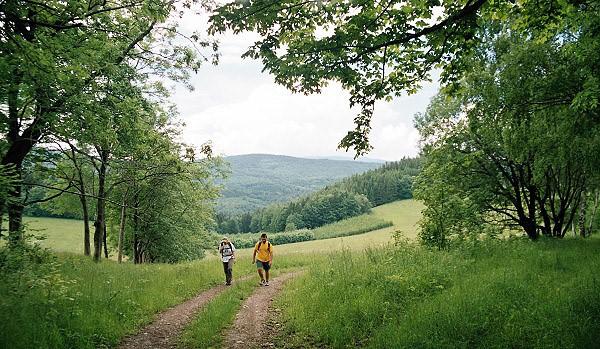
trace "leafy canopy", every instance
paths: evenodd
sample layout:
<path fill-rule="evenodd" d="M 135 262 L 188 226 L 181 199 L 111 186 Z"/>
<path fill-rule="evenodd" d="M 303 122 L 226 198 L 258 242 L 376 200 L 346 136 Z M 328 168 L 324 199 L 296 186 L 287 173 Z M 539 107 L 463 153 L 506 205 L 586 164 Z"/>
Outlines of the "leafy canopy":
<path fill-rule="evenodd" d="M 421 82 L 429 79 L 432 68 L 442 68 L 442 81 L 455 81 L 464 70 L 462 59 L 470 54 L 481 37 L 480 24 L 486 20 L 506 21 L 509 17 L 514 30 L 530 27 L 540 31 L 542 38 L 546 31 L 551 31 L 566 18 L 574 13 L 587 10 L 590 5 L 583 1 L 566 1 L 556 0 L 541 2 L 532 0 L 512 1 L 470 0 L 465 1 L 443 0 L 394 0 L 374 1 L 352 0 L 327 1 L 317 0 L 251 0 L 232 2 L 221 6 L 211 18 L 213 32 L 222 32 L 230 29 L 235 33 L 254 31 L 261 35 L 243 56 L 262 60 L 264 70 L 274 75 L 276 82 L 295 92 L 318 93 L 329 81 L 338 81 L 350 94 L 350 106 L 360 106 L 361 112 L 354 118 L 355 128 L 342 139 L 339 146 L 346 149 L 353 148 L 358 156 L 371 150 L 368 138 L 375 101 L 418 91 Z"/>

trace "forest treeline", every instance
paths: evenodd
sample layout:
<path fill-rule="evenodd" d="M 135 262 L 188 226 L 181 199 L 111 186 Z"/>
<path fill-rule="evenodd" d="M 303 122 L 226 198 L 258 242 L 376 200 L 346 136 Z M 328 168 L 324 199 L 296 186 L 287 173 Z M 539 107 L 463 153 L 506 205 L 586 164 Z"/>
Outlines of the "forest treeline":
<path fill-rule="evenodd" d="M 217 232 L 222 233 L 255 233 L 260 231 L 273 232 L 291 231 L 298 229 L 313 229 L 324 225 L 369 212 L 371 207 L 380 205 L 398 200 L 411 198 L 413 179 L 419 173 L 422 162 L 420 158 L 405 158 L 399 161 L 387 163 L 376 169 L 351 176 L 323 189 L 285 204 L 275 204 L 265 208 L 235 216 L 229 216 L 222 213 L 217 215 Z"/>

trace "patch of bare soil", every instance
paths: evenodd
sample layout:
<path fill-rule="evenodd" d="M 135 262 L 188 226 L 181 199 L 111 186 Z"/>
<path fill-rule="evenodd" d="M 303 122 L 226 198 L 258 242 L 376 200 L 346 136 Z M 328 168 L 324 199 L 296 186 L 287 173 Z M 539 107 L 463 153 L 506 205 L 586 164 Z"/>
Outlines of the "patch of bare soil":
<path fill-rule="evenodd" d="M 215 297 L 226 289 L 226 285 L 220 285 L 207 290 L 199 294 L 195 297 L 185 302 L 168 309 L 163 312 L 158 314 L 153 322 L 134 335 L 125 338 L 118 347 L 120 349 L 154 349 L 177 348 L 177 339 L 184 327 L 203 306 L 208 303 Z M 249 277 L 239 278 L 235 281 L 241 281 Z"/>
<path fill-rule="evenodd" d="M 276 333 L 279 329 L 280 325 L 272 320 L 272 313 L 280 310 L 271 307 L 274 298 L 282 289 L 286 281 L 296 276 L 302 272 L 292 272 L 280 276 L 270 281 L 270 286 L 264 286 L 260 287 L 245 301 L 236 317 L 233 325 L 226 332 L 223 344 L 223 348 L 235 349 L 268 348 L 275 348 L 274 342 Z"/>

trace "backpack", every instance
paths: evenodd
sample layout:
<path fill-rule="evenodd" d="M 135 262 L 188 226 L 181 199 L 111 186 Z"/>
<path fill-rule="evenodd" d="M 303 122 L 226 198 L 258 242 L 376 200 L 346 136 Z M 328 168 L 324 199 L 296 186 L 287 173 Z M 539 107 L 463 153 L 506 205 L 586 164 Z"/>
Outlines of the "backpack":
<path fill-rule="evenodd" d="M 224 247 L 225 244 L 229 245 L 229 248 L 230 254 L 226 255 L 229 256 L 233 255 L 233 250 L 232 246 L 230 242 L 224 243 L 225 242 L 221 242 L 220 245 L 220 247 Z M 221 254 L 224 258 L 225 257 L 224 253 L 225 249 L 224 248 L 221 250 Z"/>
<path fill-rule="evenodd" d="M 270 254 L 271 245 L 269 241 L 267 241 L 267 250 Z M 262 244 L 262 240 L 260 240 L 257 248 L 257 251 L 259 251 Z"/>

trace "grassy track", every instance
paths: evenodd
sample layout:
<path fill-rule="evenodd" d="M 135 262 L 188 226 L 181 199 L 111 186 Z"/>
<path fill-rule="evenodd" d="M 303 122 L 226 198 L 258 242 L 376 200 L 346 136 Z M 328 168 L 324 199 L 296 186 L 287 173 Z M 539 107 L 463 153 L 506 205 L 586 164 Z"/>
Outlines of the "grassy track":
<path fill-rule="evenodd" d="M 219 348 L 221 345 L 223 332 L 233 323 L 234 319 L 242 304 L 254 291 L 257 287 L 258 277 L 239 282 L 234 282 L 233 286 L 217 297 L 200 311 L 195 318 L 186 328 L 180 339 L 179 347 L 189 349 Z M 272 279 L 287 271 L 279 269 L 274 269 L 270 279 Z"/>
<path fill-rule="evenodd" d="M 221 335 L 223 330 L 234 321 L 235 316 L 245 299 L 250 296 L 256 287 L 256 279 L 252 279 L 239 282 L 237 282 L 230 288 L 217 297 L 200 311 L 192 322 L 184 331 L 180 339 L 179 347 L 188 349 L 192 348 L 196 349 L 205 348 L 217 348 L 221 343 L 222 339 Z"/>
<path fill-rule="evenodd" d="M 54 263 L 56 270 L 45 264 L 48 269 L 44 279 L 30 273 L 29 268 L 22 272 L 2 274 L 3 267 L 15 263 L 0 254 L 0 348 L 103 348 L 115 346 L 123 336 L 133 333 L 152 320 L 154 314 L 170 306 L 178 304 L 215 285 L 224 282 L 222 264 L 215 258 L 173 265 L 161 264 L 146 265 L 120 264 L 107 260 L 97 265 L 85 257 L 61 254 Z M 299 255 L 287 258 L 280 258 L 273 267 L 277 270 L 302 266 L 313 259 Z M 255 267 L 247 257 L 239 259 L 234 268 L 235 277 L 256 273 Z"/>

